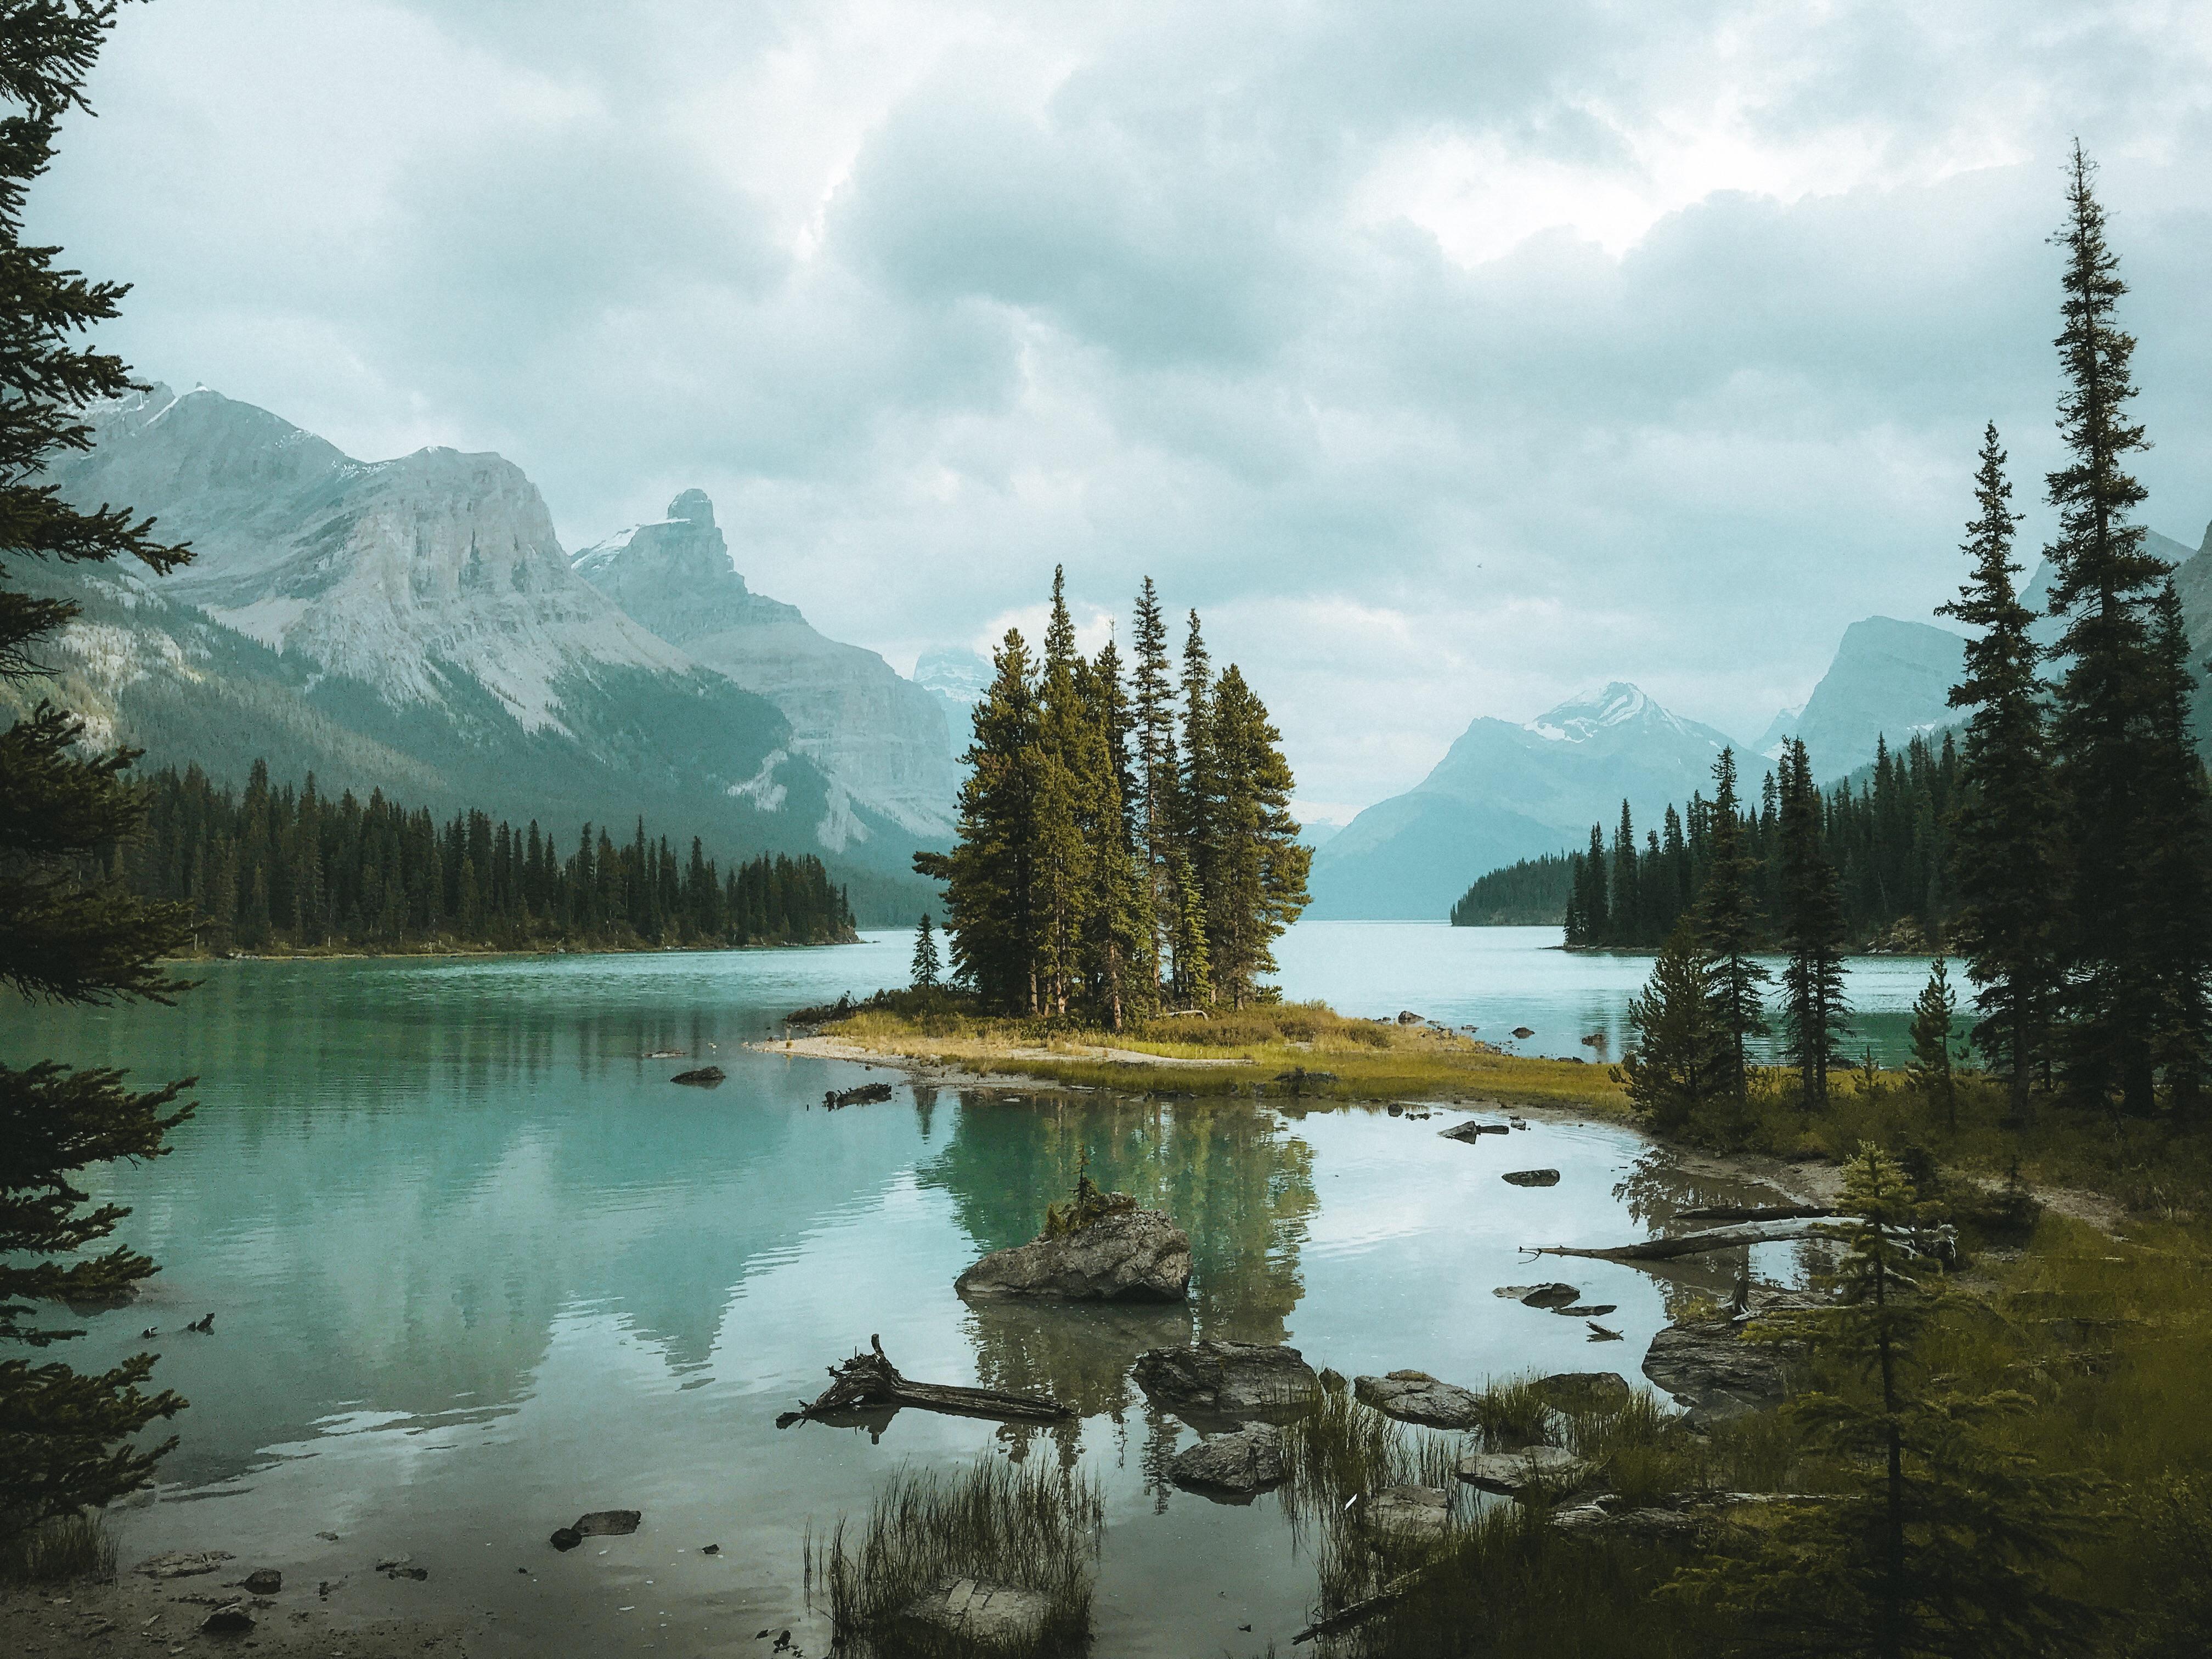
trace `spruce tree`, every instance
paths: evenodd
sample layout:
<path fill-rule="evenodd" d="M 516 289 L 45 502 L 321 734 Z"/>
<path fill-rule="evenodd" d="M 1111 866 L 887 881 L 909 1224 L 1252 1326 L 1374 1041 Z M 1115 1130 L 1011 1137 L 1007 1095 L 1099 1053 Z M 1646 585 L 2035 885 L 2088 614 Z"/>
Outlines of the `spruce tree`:
<path fill-rule="evenodd" d="M 1911 1034 L 1915 1056 L 1911 1071 L 1923 1098 L 1943 1113 L 1947 1127 L 1956 1128 L 1956 1085 L 1953 1069 L 1951 1043 L 1956 1016 L 1956 996 L 1948 982 L 1946 959 L 1939 953 L 1933 961 L 1929 981 L 1914 1005 Z"/>
<path fill-rule="evenodd" d="M 1626 946 L 1644 943 L 1637 935 L 1641 913 L 1636 840 L 1629 802 L 1624 799 L 1612 848 L 1609 915 L 1616 942 Z"/>
<path fill-rule="evenodd" d="M 1131 724 L 1117 651 L 1110 636 L 1094 661 L 1079 665 L 1078 685 L 1090 725 L 1085 748 L 1081 825 L 1087 844 L 1091 879 L 1084 920 L 1084 975 L 1086 1010 L 1119 1030 L 1128 1017 L 1149 1012 L 1157 998 L 1157 981 L 1151 967 L 1157 932 L 1153 895 L 1145 872 L 1138 820 L 1128 793 L 1139 780 L 1128 750 Z"/>
<path fill-rule="evenodd" d="M 1781 934 L 1787 961 L 1784 974 L 1784 1027 L 1790 1057 L 1800 1070 L 1802 1105 L 1808 1110 L 1825 1109 L 1838 1039 L 1850 1031 L 1844 993 L 1844 921 L 1838 877 L 1824 844 L 1821 801 L 1802 739 L 1791 739 L 1783 756 L 1778 787 Z"/>
<path fill-rule="evenodd" d="M 1175 696 L 1167 631 L 1152 580 L 1146 577 L 1137 602 L 1133 632 L 1132 687 L 1130 699 L 1136 791 L 1132 797 L 1143 879 L 1146 886 L 1154 930 L 1145 967 L 1156 985 L 1163 979 L 1167 933 L 1172 929 L 1176 902 L 1170 865 L 1179 817 L 1177 800 L 1178 752 L 1175 732 Z"/>
<path fill-rule="evenodd" d="M 921 913 L 918 925 L 911 965 L 913 989 L 933 990 L 939 988 L 943 964 L 930 914 L 926 911 Z"/>
<path fill-rule="evenodd" d="M 2147 768 L 2140 785 L 2144 818 L 2157 830 L 2134 877 L 2136 908 L 2145 920 L 2142 946 L 2146 981 L 2154 1000 L 2154 1055 L 2177 1119 L 2193 1123 L 2203 1111 L 2208 1069 L 2212 1067 L 2212 1006 L 2208 1006 L 2208 979 L 2212 979 L 2212 798 L 2190 721 L 2197 679 L 2175 584 L 2166 581 L 2154 601 L 2152 634 L 2154 681 L 2147 714 Z"/>
<path fill-rule="evenodd" d="M 1211 669 L 1197 611 L 1189 611 L 1180 686 L 1182 722 L 1181 764 L 1177 778 L 1175 848 L 1188 872 L 1172 874 L 1178 912 L 1188 912 L 1195 895 L 1195 913 L 1180 915 L 1176 932 L 1178 952 L 1173 979 L 1177 997 L 1187 1006 L 1203 1006 L 1212 1000 L 1210 942 L 1206 939 L 1206 896 L 1212 889 L 1213 838 L 1217 782 L 1211 734 Z M 1206 972 L 1187 971 L 1182 957 L 1186 951 L 1207 959 Z M 1196 989 L 1202 977 L 1206 988 L 1201 996 Z"/>
<path fill-rule="evenodd" d="M 94 324 L 114 316 L 125 289 L 58 266 L 60 249 L 21 241 L 26 190 L 50 165 L 60 120 L 86 106 L 82 87 L 112 23 L 113 4 L 19 0 L 0 33 L 0 548 L 9 563 L 29 557 L 78 564 L 132 558 L 158 573 L 185 561 L 185 550 L 161 544 L 126 507 L 79 513 L 37 477 L 58 454 L 90 447 L 83 407 L 132 389 L 126 366 L 77 342 Z M 146 804 L 125 776 L 136 750 L 88 751 L 82 721 L 43 700 L 0 736 L 0 982 L 30 1002 L 167 1001 L 183 987 L 158 964 L 191 938 L 185 907 L 141 901 L 100 872 L 106 851 L 140 832 Z M 161 1157 L 167 1134 L 191 1112 L 176 1103 L 189 1080 L 145 1092 L 127 1089 L 121 1072 L 41 1060 L 0 1069 L 0 1342 L 41 1349 L 82 1333 L 33 1322 L 40 1303 L 100 1304 L 126 1297 L 157 1268 L 147 1256 L 122 1245 L 88 1256 L 130 1212 L 118 1204 L 93 1204 L 79 1182 L 84 1170 L 118 1160 Z M 173 1441 L 134 1444 L 131 1437 L 184 1405 L 175 1394 L 145 1390 L 156 1356 L 140 1352 L 102 1371 L 82 1374 L 58 1361 L 0 1358 L 0 1539 L 141 1486 Z M 40 676 L 37 647 L 76 612 L 69 601 L 0 586 L 0 679 L 18 687 Z"/>
<path fill-rule="evenodd" d="M 1759 940 L 1755 891 L 1758 867 L 1737 796 L 1737 770 L 1732 749 L 1724 748 L 1713 767 L 1717 793 L 1707 815 L 1708 862 L 1697 912 L 1698 932 L 1714 963 L 1712 995 L 1715 1020 L 1727 1036 L 1729 1092 L 1740 1102 L 1748 1097 L 1750 1041 L 1768 1030 L 1761 1000 L 1761 988 L 1771 980 L 1770 972 L 1753 955 Z"/>
<path fill-rule="evenodd" d="M 1601 826 L 1593 824 L 1582 867 L 1582 919 L 1588 942 L 1594 945 L 1612 945 L 1616 942 L 1608 893 L 1608 872 L 1603 832 Z"/>
<path fill-rule="evenodd" d="M 1031 848 L 1036 932 L 1035 957 L 1041 1011 L 1065 1018 L 1082 975 L 1085 938 L 1093 895 L 1093 836 L 1086 833 L 1088 819 L 1109 787 L 1103 735 L 1080 687 L 1073 626 L 1065 602 L 1063 573 L 1056 567 L 1041 678 L 1035 774 L 1036 781 Z"/>
<path fill-rule="evenodd" d="M 2159 1019 L 2172 994 L 2150 958 L 2151 917 L 2136 873 L 2166 827 L 2152 820 L 2142 781 L 2166 767 L 2150 716 L 2160 675 L 2152 635 L 2151 601 L 2171 568 L 2145 547 L 2143 528 L 2129 521 L 2146 491 L 2126 468 L 2128 456 L 2149 447 L 2142 425 L 2128 417 L 2134 339 L 2117 325 L 2117 303 L 2126 292 L 2094 185 L 2095 168 L 2077 143 L 2070 161 L 2068 222 L 2053 240 L 2064 251 L 2063 330 L 2057 340 L 2063 382 L 2057 421 L 2069 459 L 2047 477 L 2048 498 L 2059 513 L 2058 536 L 2045 550 L 2056 572 L 2050 605 L 2067 623 L 2058 649 L 2069 664 L 2057 688 L 2053 730 L 2057 778 L 2063 807 L 2065 1073 L 2073 1087 L 2094 1099 L 2117 1094 L 2126 1110 L 2142 1115 L 2152 1109 Z"/>
<path fill-rule="evenodd" d="M 1271 945 L 1310 902 L 1305 885 L 1312 853 L 1298 842 L 1299 827 L 1288 811 L 1293 777 L 1280 747 L 1280 736 L 1261 701 L 1233 663 L 1222 673 L 1211 695 L 1212 746 L 1218 794 L 1215 823 L 1214 887 L 1209 908 L 1208 945 L 1215 992 L 1241 1008 L 1255 999 L 1258 977 L 1275 968 Z"/>
<path fill-rule="evenodd" d="M 1632 1105 L 1664 1134 L 1680 1134 L 1706 1129 L 1708 1107 L 1729 1087 L 1731 1067 L 1729 1036 L 1716 1019 L 1716 966 L 1698 937 L 1693 920 L 1686 916 L 1677 923 L 1657 954 L 1644 990 L 1629 1002 L 1628 1018 L 1634 1036 L 1618 1073 Z"/>
<path fill-rule="evenodd" d="M 916 854 L 915 870 L 944 881 L 954 977 L 973 986 L 987 1009 L 1008 1013 L 1037 1013 L 1042 1002 L 1036 969 L 1036 851 L 1039 787 L 1038 702 L 1034 667 L 1020 631 L 1010 628 L 994 657 L 994 678 L 974 711 L 974 738 L 963 758 L 969 769 L 959 794 L 958 840 L 951 854 Z M 590 868 L 588 834 L 580 867 Z"/>

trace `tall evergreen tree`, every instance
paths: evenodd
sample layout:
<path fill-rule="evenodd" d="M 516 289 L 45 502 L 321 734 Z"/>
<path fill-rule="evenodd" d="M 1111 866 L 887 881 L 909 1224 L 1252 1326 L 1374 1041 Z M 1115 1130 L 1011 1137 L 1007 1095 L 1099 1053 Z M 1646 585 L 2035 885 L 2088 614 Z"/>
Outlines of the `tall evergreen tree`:
<path fill-rule="evenodd" d="M 1036 959 L 1042 1011 L 1066 1017 L 1083 973 L 1084 943 L 1093 897 L 1095 832 L 1088 820 L 1103 804 L 1101 794 L 1109 787 L 1103 733 L 1078 680 L 1082 661 L 1077 653 L 1073 626 L 1065 600 L 1063 572 L 1056 567 L 1042 668 L 1035 772 L 1036 782 L 1032 838 Z"/>
<path fill-rule="evenodd" d="M 1305 885 L 1312 853 L 1298 842 L 1299 827 L 1288 811 L 1293 781 L 1277 731 L 1260 700 L 1233 663 L 1222 673 L 1211 695 L 1211 745 L 1218 792 L 1215 825 L 1214 884 L 1209 911 L 1208 941 L 1215 992 L 1241 1008 L 1255 999 L 1259 976 L 1275 969 L 1271 944 L 1297 918 L 1310 900 Z"/>
<path fill-rule="evenodd" d="M 1619 1071 L 1632 1106 L 1666 1134 L 1690 1133 L 1703 1127 L 1709 1106 L 1729 1087 L 1732 1063 L 1729 1034 L 1717 1023 L 1715 965 L 1697 936 L 1694 921 L 1686 916 L 1679 921 L 1656 957 L 1644 988 L 1629 1003 L 1628 1016 L 1634 1038 Z"/>
<path fill-rule="evenodd" d="M 921 913 L 918 925 L 911 964 L 912 987 L 918 990 L 931 990 L 939 988 L 943 964 L 930 914 L 926 911 Z"/>
<path fill-rule="evenodd" d="M 917 854 L 915 868 L 945 882 L 954 976 L 974 987 L 988 1007 L 1033 1013 L 1041 1010 L 1041 990 L 1036 970 L 1036 838 L 1039 788 L 1038 710 L 1036 676 L 1026 643 L 1018 629 L 1009 629 L 994 658 L 994 678 L 974 710 L 974 740 L 963 758 L 969 769 L 960 791 L 958 841 L 951 854 Z"/>
<path fill-rule="evenodd" d="M 1823 843 L 1820 799 L 1802 739 L 1791 739 L 1783 756 L 1778 790 L 1782 943 L 1788 959 L 1784 972 L 1784 1026 L 1790 1057 L 1800 1070 L 1802 1103 L 1808 1111 L 1826 1108 L 1829 1078 L 1840 1037 L 1850 1031 L 1844 992 L 1844 918 L 1838 874 Z"/>
<path fill-rule="evenodd" d="M 1154 929 L 1146 968 L 1155 984 L 1163 980 L 1167 933 L 1172 928 L 1176 901 L 1170 866 L 1179 816 L 1176 795 L 1179 765 L 1175 729 L 1176 708 L 1167 630 L 1152 580 L 1146 576 L 1137 602 L 1133 631 L 1132 738 L 1138 785 L 1133 801 L 1143 878 L 1148 890 Z"/>
<path fill-rule="evenodd" d="M 161 544 L 125 507 L 79 513 L 38 477 L 58 455 L 91 447 L 84 406 L 132 387 L 125 364 L 77 342 L 94 325 L 114 316 L 125 289 L 58 266 L 61 249 L 22 242 L 25 192 L 52 162 L 59 122 L 87 106 L 82 88 L 112 25 L 115 5 L 83 0 L 17 0 L 0 27 L 0 548 L 9 563 L 28 557 L 82 564 L 132 558 L 158 573 L 185 562 L 185 550 Z M 32 1002 L 166 1001 L 182 987 L 157 964 L 191 938 L 190 915 L 180 904 L 148 902 L 95 874 L 106 849 L 138 832 L 145 803 L 125 776 L 136 751 L 84 752 L 82 722 L 43 700 L 0 736 L 0 983 Z M 163 1155 L 167 1133 L 190 1114 L 176 1102 L 190 1080 L 144 1092 L 126 1089 L 122 1072 L 42 1060 L 0 1069 L 0 1343 L 43 1348 L 82 1334 L 32 1321 L 40 1303 L 95 1304 L 126 1296 L 157 1267 L 127 1246 L 87 1255 L 130 1212 L 122 1206 L 93 1203 L 79 1182 L 88 1167 Z M 173 1440 L 147 1446 L 131 1437 L 184 1405 L 176 1394 L 145 1390 L 156 1356 L 139 1352 L 100 1372 L 81 1373 L 58 1361 L 0 1358 L 0 1538 L 142 1486 Z M 0 586 L 0 679 L 18 686 L 39 676 L 34 648 L 76 613 L 69 601 Z"/>
<path fill-rule="evenodd" d="M 1964 649 L 1964 678 L 1949 694 L 1950 706 L 1972 710 L 1958 753 L 1959 794 L 1949 827 L 1950 881 L 1958 898 L 1948 935 L 1965 962 L 1981 1016 L 1972 1035 L 1981 1052 L 1996 1060 L 2008 1081 L 2012 1116 L 2025 1119 L 2033 1076 L 2043 1057 L 2059 984 L 2059 861 L 2057 806 L 2045 738 L 2044 702 L 2037 670 L 2041 653 L 2029 633 L 2035 616 L 2018 598 L 2013 544 L 2018 515 L 2012 512 L 2005 455 L 1993 422 L 1986 427 L 1974 484 L 1978 508 L 1962 549 L 1972 564 L 1959 598 L 1939 610 L 1975 630 Z"/>
<path fill-rule="evenodd" d="M 1614 936 L 1609 897 L 1607 866 L 1603 833 L 1600 826 L 1593 824 L 1582 870 L 1582 919 L 1590 944 L 1613 943 Z"/>
<path fill-rule="evenodd" d="M 1081 827 L 1088 846 L 1091 876 L 1084 921 L 1085 1003 L 1116 1030 L 1132 1013 L 1147 1012 L 1157 1000 L 1157 982 L 1150 965 L 1157 932 L 1151 886 L 1144 868 L 1138 822 L 1127 793 L 1137 782 L 1128 744 L 1132 724 L 1117 651 L 1110 636 L 1093 662 L 1080 665 L 1077 687 L 1088 713 L 1090 730 L 1083 751 L 1085 771 L 1080 779 Z"/>
<path fill-rule="evenodd" d="M 1716 1022 L 1727 1036 L 1729 1092 L 1740 1101 L 1748 1095 L 1750 1040 L 1768 1031 L 1760 994 L 1771 975 L 1753 954 L 1759 940 L 1755 884 L 1759 872 L 1737 796 L 1737 769 L 1732 749 L 1724 748 L 1715 764 L 1716 797 L 1711 806 L 1707 832 L 1709 861 L 1697 912 L 1698 932 L 1713 963 L 1713 1006 Z"/>
<path fill-rule="evenodd" d="M 2142 1115 L 2153 1109 L 2158 1023 L 2169 995 L 2149 957 L 2153 926 L 2136 872 L 2161 834 L 2139 784 L 2164 768 L 2151 715 L 2160 676 L 2152 636 L 2151 601 L 2171 568 L 2146 548 L 2143 528 L 2129 521 L 2146 491 L 2127 468 L 2127 457 L 2149 447 L 2142 426 L 2128 416 L 2134 339 L 2117 324 L 2118 301 L 2128 291 L 2106 237 L 2106 216 L 2094 191 L 2094 167 L 2076 143 L 2069 173 L 2069 219 L 2054 240 L 2064 251 L 2063 330 L 2057 341 L 2063 380 L 2058 424 L 2069 459 L 2047 477 L 2048 497 L 2059 514 L 2058 537 L 2045 549 L 2055 571 L 2051 610 L 2067 620 L 2059 650 L 2069 663 L 2057 689 L 2053 734 L 2064 833 L 2066 1071 L 2070 1084 L 2094 1098 L 2117 1093 L 2125 1109 Z"/>
<path fill-rule="evenodd" d="M 2208 981 L 2212 981 L 2212 799 L 2190 723 L 2197 679 L 2179 595 L 2169 579 L 2154 600 L 2152 634 L 2154 680 L 2147 713 L 2147 768 L 2140 784 L 2143 817 L 2156 830 L 2134 876 L 2136 908 L 2145 921 L 2142 945 L 2145 981 L 2154 999 L 2154 1054 L 2177 1117 L 2193 1121 L 2203 1110 L 2208 1068 L 2212 1068 L 2212 1006 L 2208 1006 Z"/>
<path fill-rule="evenodd" d="M 1629 802 L 1624 799 L 1612 848 L 1609 910 L 1614 928 L 1631 945 L 1644 942 L 1636 937 L 1642 918 L 1642 905 L 1638 891 L 1638 850 Z"/>
<path fill-rule="evenodd" d="M 1182 662 L 1181 692 L 1182 725 L 1181 760 L 1176 792 L 1176 850 L 1188 867 L 1188 878 L 1179 878 L 1178 912 L 1188 912 L 1190 895 L 1197 895 L 1197 911 L 1180 915 L 1176 933 L 1179 951 L 1173 978 L 1177 996 L 1188 1006 L 1211 1001 L 1211 942 L 1203 936 L 1207 918 L 1204 896 L 1211 890 L 1213 879 L 1213 842 L 1217 782 L 1211 732 L 1211 669 L 1197 611 L 1190 611 Z M 1194 951 L 1206 957 L 1208 993 L 1202 998 L 1197 994 L 1198 974 L 1186 970 L 1181 957 L 1184 951 Z"/>
<path fill-rule="evenodd" d="M 1947 1127 L 1956 1127 L 1956 1087 L 1950 1048 L 1956 1015 L 1956 997 L 1948 981 L 1946 959 L 1939 953 L 1932 963 L 1929 979 L 1914 1005 L 1911 1034 L 1914 1052 L 1911 1073 L 1924 1098 L 1943 1113 Z"/>

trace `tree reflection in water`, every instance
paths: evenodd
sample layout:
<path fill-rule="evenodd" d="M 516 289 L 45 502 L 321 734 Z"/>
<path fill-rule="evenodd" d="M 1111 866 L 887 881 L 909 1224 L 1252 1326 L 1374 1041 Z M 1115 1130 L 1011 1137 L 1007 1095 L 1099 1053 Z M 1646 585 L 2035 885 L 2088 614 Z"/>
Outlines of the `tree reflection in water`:
<path fill-rule="evenodd" d="M 1626 1206 L 1631 1218 L 1653 1236 L 1674 1237 L 1717 1223 L 1680 1218 L 1685 1211 L 1717 1206 L 1760 1207 L 1796 1201 L 1778 1186 L 1747 1176 L 1693 1153 L 1656 1146 L 1646 1151 L 1613 1188 L 1613 1195 Z M 1681 1319 L 1705 1302 L 1727 1303 L 1741 1278 L 1751 1273 L 1752 1251 L 1741 1248 L 1668 1261 L 1634 1263 L 1659 1283 L 1670 1319 Z M 1809 1243 L 1789 1247 L 1800 1271 L 1820 1267 L 1829 1254 L 1825 1245 Z M 1759 1248 L 1771 1252 L 1786 1247 L 1771 1245 Z"/>

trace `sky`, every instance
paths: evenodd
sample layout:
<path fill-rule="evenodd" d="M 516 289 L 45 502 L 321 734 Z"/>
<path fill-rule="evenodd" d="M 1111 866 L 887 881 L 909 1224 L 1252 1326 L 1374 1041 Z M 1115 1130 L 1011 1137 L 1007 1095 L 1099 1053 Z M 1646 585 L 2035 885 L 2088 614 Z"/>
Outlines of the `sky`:
<path fill-rule="evenodd" d="M 158 0 L 128 8 L 27 227 L 89 272 L 136 284 L 106 343 L 149 377 L 256 402 L 369 459 L 437 443 L 507 455 L 539 485 L 572 551 L 705 488 L 748 581 L 908 671 L 919 653 L 1036 629 L 1055 563 L 1094 640 L 1149 573 L 1174 611 L 1197 607 L 1217 661 L 1238 661 L 1281 726 L 1307 816 L 1337 820 L 1418 781 L 1474 716 L 1528 719 L 1592 683 L 1632 679 L 1671 709 L 1749 739 L 1811 690 L 1848 622 L 1872 613 L 1923 619 L 1957 586 L 1974 449 L 1991 418 L 2011 448 L 2030 556 L 2049 530 L 2061 165 L 2077 136 L 2098 161 L 2139 348 L 2148 524 L 2193 546 L 2211 515 L 2212 5 L 2000 0 L 1913 3 L 1407 3 L 702 0 Z"/>

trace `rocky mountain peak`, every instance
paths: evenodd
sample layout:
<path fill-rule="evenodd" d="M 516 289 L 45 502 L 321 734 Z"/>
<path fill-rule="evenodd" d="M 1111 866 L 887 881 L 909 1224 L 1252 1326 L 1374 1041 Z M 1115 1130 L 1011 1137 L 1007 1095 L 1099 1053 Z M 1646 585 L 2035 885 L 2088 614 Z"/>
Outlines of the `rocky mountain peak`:
<path fill-rule="evenodd" d="M 682 491 L 670 503 L 665 515 L 670 521 L 679 520 L 711 528 L 715 521 L 711 500 L 703 490 L 693 487 Z"/>
<path fill-rule="evenodd" d="M 576 554 L 572 562 L 575 572 L 634 618 L 671 643 L 681 645 L 738 628 L 781 623 L 805 623 L 799 609 L 752 592 L 735 567 L 724 537 L 715 523 L 712 501 L 702 490 L 689 488 L 671 501 L 665 520 L 631 526 Z"/>

